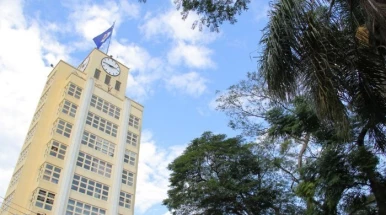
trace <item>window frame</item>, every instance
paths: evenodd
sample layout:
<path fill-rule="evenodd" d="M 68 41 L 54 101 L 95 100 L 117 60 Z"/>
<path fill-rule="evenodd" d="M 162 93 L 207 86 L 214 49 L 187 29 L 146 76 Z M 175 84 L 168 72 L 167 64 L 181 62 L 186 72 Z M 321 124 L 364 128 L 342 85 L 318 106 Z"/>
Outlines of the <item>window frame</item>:
<path fill-rule="evenodd" d="M 115 144 L 105 139 L 86 130 L 84 130 L 82 137 L 81 143 L 86 146 L 100 152 L 105 154 L 111 157 L 114 157 L 115 151 Z"/>
<path fill-rule="evenodd" d="M 56 194 L 52 192 L 41 188 L 37 188 L 34 193 L 34 206 L 50 211 L 52 210 L 55 200 L 55 198 Z"/>
<path fill-rule="evenodd" d="M 119 201 L 119 206 L 124 208 L 131 209 L 132 199 L 133 195 L 129 193 L 125 192 L 121 190 L 120 192 Z"/>
<path fill-rule="evenodd" d="M 82 151 L 79 151 L 76 163 L 77 166 L 82 167 L 82 168 L 95 173 L 103 176 L 107 178 L 111 178 L 113 164 L 112 164 L 97 157 L 91 155 Z"/>
<path fill-rule="evenodd" d="M 109 196 L 110 188 L 108 185 L 102 183 L 83 176 L 75 173 L 71 184 L 71 190 L 72 190 L 100 200 L 107 201 Z"/>
<path fill-rule="evenodd" d="M 115 84 L 115 90 L 119 91 L 120 90 L 121 82 L 117 80 Z"/>
<path fill-rule="evenodd" d="M 59 167 L 49 163 L 45 163 L 40 167 L 39 179 L 45 180 L 51 183 L 55 184 L 59 184 L 60 176 L 62 169 Z"/>
<path fill-rule="evenodd" d="M 137 153 L 134 152 L 127 149 L 125 149 L 124 159 L 124 163 L 126 163 L 132 166 L 135 166 L 136 164 L 137 157 Z"/>
<path fill-rule="evenodd" d="M 122 177 L 121 182 L 126 185 L 131 187 L 134 186 L 135 175 L 136 174 L 128 170 L 124 169 L 122 171 Z"/>
<path fill-rule="evenodd" d="M 106 215 L 106 209 L 100 208 L 96 206 L 86 203 L 70 198 L 69 198 L 66 209 L 66 214 L 71 215 L 76 215 L 80 213 L 83 215 L 86 212 L 88 212 L 88 214 L 95 215 Z"/>

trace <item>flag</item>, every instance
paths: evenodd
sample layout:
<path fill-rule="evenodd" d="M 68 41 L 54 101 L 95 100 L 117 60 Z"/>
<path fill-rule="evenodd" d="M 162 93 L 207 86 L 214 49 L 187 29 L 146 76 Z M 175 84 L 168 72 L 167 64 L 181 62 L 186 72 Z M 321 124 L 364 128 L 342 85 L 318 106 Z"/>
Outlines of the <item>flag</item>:
<path fill-rule="evenodd" d="M 97 36 L 94 38 L 93 39 L 93 40 L 96 45 L 98 50 L 102 45 L 103 45 L 106 40 L 110 38 L 114 27 L 115 22 L 111 27 L 101 34 Z"/>

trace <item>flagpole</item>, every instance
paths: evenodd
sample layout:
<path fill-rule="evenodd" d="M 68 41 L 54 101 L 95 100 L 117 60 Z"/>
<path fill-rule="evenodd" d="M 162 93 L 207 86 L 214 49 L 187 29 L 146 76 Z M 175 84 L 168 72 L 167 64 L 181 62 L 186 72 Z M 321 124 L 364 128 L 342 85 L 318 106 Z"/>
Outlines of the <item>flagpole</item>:
<path fill-rule="evenodd" d="M 109 48 L 112 37 L 113 32 L 115 23 L 115 21 L 114 21 L 112 29 L 111 34 L 108 45 L 106 53 L 107 56 Z"/>

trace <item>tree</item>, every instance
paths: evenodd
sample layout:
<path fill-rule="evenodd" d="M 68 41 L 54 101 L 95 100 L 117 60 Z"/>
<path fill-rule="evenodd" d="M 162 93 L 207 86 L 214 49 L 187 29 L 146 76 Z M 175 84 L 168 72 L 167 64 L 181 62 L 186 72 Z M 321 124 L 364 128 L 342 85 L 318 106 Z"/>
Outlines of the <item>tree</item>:
<path fill-rule="evenodd" d="M 364 211 L 369 214 L 377 213 L 382 214 L 383 204 L 381 195 L 386 191 L 382 187 L 386 180 L 385 169 L 380 157 L 373 148 L 372 138 L 366 138 L 363 142 L 363 146 L 357 144 L 362 126 L 354 115 L 349 119 L 351 131 L 350 139 L 346 139 L 339 136 L 330 124 L 325 124 L 319 120 L 311 102 L 307 97 L 296 97 L 289 103 L 282 102 L 272 98 L 267 92 L 263 77 L 257 73 L 248 73 L 248 79 L 232 86 L 218 97 L 218 109 L 228 114 L 231 118 L 230 125 L 234 128 L 242 130 L 244 135 L 266 137 L 258 144 L 263 146 L 262 153 L 268 153 L 272 155 L 270 159 L 274 165 L 287 175 L 287 180 L 292 181 L 291 188 L 297 196 L 302 198 L 309 214 L 336 214 L 346 212 L 350 214 L 359 214 Z M 271 148 L 267 152 L 264 148 Z M 379 187 L 374 189 L 374 185 Z"/>
<path fill-rule="evenodd" d="M 209 28 L 212 31 L 218 31 L 221 24 L 225 21 L 229 22 L 233 24 L 237 22 L 236 16 L 240 14 L 248 9 L 248 4 L 252 1 L 248 0 L 238 0 L 234 1 L 230 0 L 173 0 L 178 10 L 181 9 L 181 16 L 184 21 L 188 16 L 190 11 L 196 12 L 200 16 L 199 20 L 196 20 L 191 28 L 198 26 L 201 31 L 204 26 Z M 138 0 L 141 2 L 146 2 L 146 0 Z"/>
<path fill-rule="evenodd" d="M 194 139 L 181 156 L 175 159 L 167 168 L 172 171 L 170 179 L 170 189 L 168 192 L 168 198 L 164 200 L 164 204 L 175 214 L 270 214 L 297 213 L 302 210 L 295 203 L 293 195 L 286 188 L 286 182 L 280 179 L 267 157 L 258 150 L 254 150 L 254 144 L 243 144 L 242 138 L 228 138 L 224 135 L 215 135 L 209 132 L 206 132 L 199 138 Z"/>

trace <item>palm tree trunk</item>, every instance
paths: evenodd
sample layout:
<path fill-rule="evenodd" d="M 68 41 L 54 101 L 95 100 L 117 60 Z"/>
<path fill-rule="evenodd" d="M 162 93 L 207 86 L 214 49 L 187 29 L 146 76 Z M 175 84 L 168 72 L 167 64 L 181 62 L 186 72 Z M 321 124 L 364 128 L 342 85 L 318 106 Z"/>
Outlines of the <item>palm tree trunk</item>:
<path fill-rule="evenodd" d="M 381 180 L 377 175 L 378 175 L 376 171 L 372 168 L 364 167 L 366 168 L 361 168 L 364 173 L 365 173 L 365 177 L 369 180 L 372 193 L 374 194 L 376 202 L 378 209 L 378 214 L 381 215 L 386 215 L 386 183 Z M 364 145 L 364 139 L 368 131 L 369 127 L 367 124 L 362 130 L 359 135 L 357 140 L 358 148 L 361 149 L 368 151 L 367 150 Z"/>
<path fill-rule="evenodd" d="M 386 215 L 386 185 L 383 183 L 375 176 L 373 172 L 365 175 L 369 178 L 370 184 L 371 189 L 375 197 L 378 208 L 378 214 L 381 215 Z"/>

